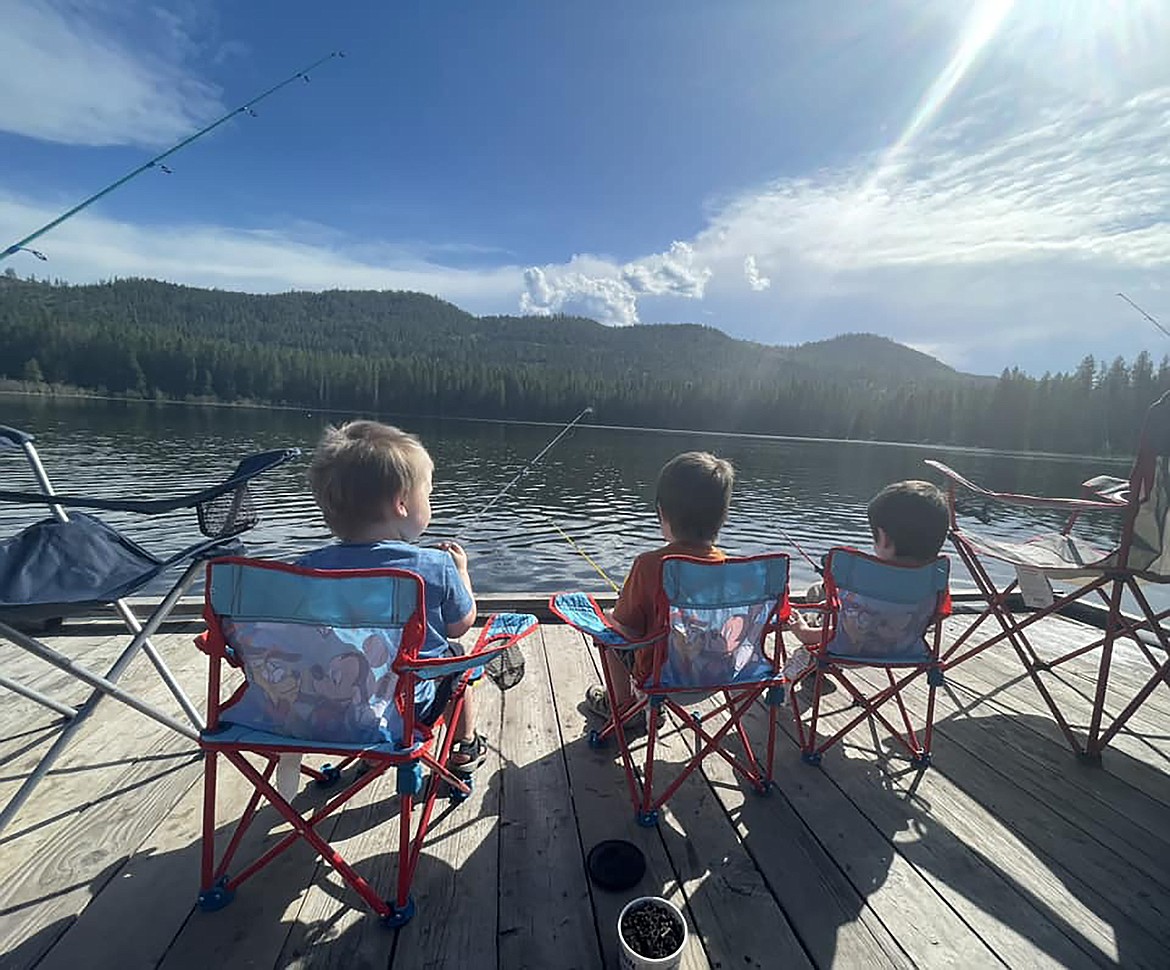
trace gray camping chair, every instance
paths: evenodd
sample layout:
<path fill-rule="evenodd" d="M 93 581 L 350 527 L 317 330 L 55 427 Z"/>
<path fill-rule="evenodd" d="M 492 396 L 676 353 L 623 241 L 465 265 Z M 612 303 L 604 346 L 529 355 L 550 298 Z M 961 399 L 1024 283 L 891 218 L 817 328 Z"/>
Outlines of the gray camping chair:
<path fill-rule="evenodd" d="M 63 716 L 64 724 L 54 743 L 0 814 L 1 832 L 36 787 L 105 695 L 195 741 L 204 725 L 199 713 L 176 680 L 150 639 L 198 577 L 205 559 L 243 551 L 238 536 L 259 522 L 247 485 L 254 478 L 299 455 L 299 449 L 274 450 L 245 458 L 225 481 L 190 495 L 166 499 L 109 499 L 55 493 L 30 434 L 0 424 L 0 455 L 22 452 L 41 491 L 33 492 L 0 490 L 0 502 L 47 506 L 51 514 L 0 543 L 0 637 L 94 689 L 84 703 L 75 708 L 1 673 L 0 685 Z M 128 629 L 130 640 L 110 668 L 100 676 L 42 641 L 31 631 L 111 605 Z M 69 508 L 154 515 L 195 508 L 204 539 L 162 560 L 96 517 L 82 512 L 68 513 Z M 118 679 L 140 650 L 147 656 L 184 714 L 186 721 L 176 719 L 116 685 Z M 181 575 L 144 623 L 135 614 L 126 599 L 165 571 L 182 566 Z"/>

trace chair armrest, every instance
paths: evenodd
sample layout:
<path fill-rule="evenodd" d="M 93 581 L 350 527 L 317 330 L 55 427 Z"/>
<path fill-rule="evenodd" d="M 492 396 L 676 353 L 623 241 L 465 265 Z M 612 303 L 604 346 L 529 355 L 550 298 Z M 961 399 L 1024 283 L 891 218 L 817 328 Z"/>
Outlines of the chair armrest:
<path fill-rule="evenodd" d="M 0 425 L 0 452 L 21 450 L 23 445 L 35 441 L 33 436 L 16 428 Z"/>
<path fill-rule="evenodd" d="M 623 650 L 631 650 L 653 645 L 661 641 L 665 634 L 659 634 L 649 638 L 633 641 L 629 640 L 611 622 L 593 596 L 580 592 L 554 594 L 549 601 L 549 609 L 564 622 L 592 638 L 597 645 Z"/>
<path fill-rule="evenodd" d="M 467 654 L 397 661 L 394 666 L 397 671 L 412 671 L 422 679 L 430 680 L 475 669 L 483 666 L 535 630 L 538 624 L 535 616 L 528 614 L 494 614 L 488 619 L 471 651 Z"/>
<path fill-rule="evenodd" d="M 1056 509 L 1067 511 L 1118 511 L 1126 505 L 1116 500 L 1099 501 L 1087 499 L 1063 498 L 1054 498 L 988 490 L 972 482 L 944 464 L 934 460 L 926 460 L 925 464 L 937 470 L 952 482 L 982 497 L 1008 505 L 1024 507 Z"/>

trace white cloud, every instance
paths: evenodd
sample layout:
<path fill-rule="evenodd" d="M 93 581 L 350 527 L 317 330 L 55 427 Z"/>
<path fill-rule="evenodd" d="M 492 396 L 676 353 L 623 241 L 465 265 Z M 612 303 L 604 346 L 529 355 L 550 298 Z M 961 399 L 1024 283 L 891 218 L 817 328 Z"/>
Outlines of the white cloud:
<path fill-rule="evenodd" d="M 403 289 L 435 294 L 478 313 L 498 312 L 517 303 L 523 288 L 523 268 L 505 265 L 475 269 L 453 268 L 434 261 L 427 247 L 355 242 L 328 228 L 304 224 L 277 229 L 249 230 L 206 224 L 141 226 L 86 212 L 68 221 L 32 245 L 50 256 L 46 264 L 20 253 L 3 262 L 23 275 L 30 272 L 81 282 L 131 276 L 149 277 L 202 286 L 254 292 L 274 292 L 292 289 Z M 53 209 L 0 195 L 0 240 L 16 239 L 57 214 Z"/>
<path fill-rule="evenodd" d="M 191 46 L 179 19 L 167 11 L 154 10 L 160 26 L 173 42 L 161 45 L 168 56 L 148 56 L 135 49 L 101 7 L 84 3 L 65 6 L 45 0 L 5 0 L 0 41 L 0 130 L 51 142 L 96 146 L 127 144 L 154 146 L 169 144 L 206 122 L 221 110 L 215 89 L 184 70 L 182 57 Z"/>
<path fill-rule="evenodd" d="M 750 288 L 756 292 L 762 292 L 768 289 L 771 285 L 771 279 L 761 275 L 754 255 L 748 255 L 744 260 L 744 273 Z"/>
<path fill-rule="evenodd" d="M 655 254 L 619 266 L 593 257 L 576 256 L 565 266 L 530 267 L 525 273 L 526 291 L 520 302 L 521 312 L 545 315 L 560 312 L 574 312 L 595 317 L 605 323 L 623 326 L 639 323 L 637 304 L 639 298 L 649 296 L 670 296 L 701 300 L 713 272 L 710 268 L 697 262 L 694 249 L 688 243 L 675 241 L 667 252 Z"/>

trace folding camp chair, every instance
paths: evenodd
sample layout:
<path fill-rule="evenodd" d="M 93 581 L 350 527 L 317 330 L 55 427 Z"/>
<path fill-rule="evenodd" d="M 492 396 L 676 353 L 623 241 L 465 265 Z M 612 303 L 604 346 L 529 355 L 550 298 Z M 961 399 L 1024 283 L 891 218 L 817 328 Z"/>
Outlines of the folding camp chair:
<path fill-rule="evenodd" d="M 426 635 L 424 583 L 415 573 L 389 568 L 335 571 L 314 570 L 266 561 L 229 558 L 208 563 L 205 617 L 209 629 L 196 642 L 210 657 L 208 725 L 199 738 L 205 757 L 204 824 L 200 908 L 215 911 L 231 901 L 237 887 L 302 838 L 311 845 L 389 926 L 401 926 L 414 915 L 409 891 L 441 782 L 457 801 L 471 792 L 471 779 L 446 768 L 454 736 L 448 729 L 438 743 L 443 716 L 428 725 L 416 717 L 414 698 L 416 682 L 454 676 L 450 725 L 457 723 L 468 685 L 479 669 L 537 628 L 532 615 L 498 614 L 488 619 L 471 653 L 425 660 L 417 655 Z M 396 769 L 396 790 L 400 797 L 397 887 L 393 900 L 385 900 L 323 839 L 318 825 L 391 768 Z M 341 759 L 318 774 L 324 785 L 340 780 L 341 771 L 360 756 L 369 768 L 305 818 L 273 786 L 272 777 L 281 754 L 318 753 Z M 222 756 L 256 789 L 218 862 L 215 857 L 217 761 Z M 234 875 L 228 875 L 244 835 L 254 818 L 262 796 L 292 825 L 294 830 Z M 224 699 L 223 663 L 242 670 L 245 682 Z M 421 794 L 422 809 L 411 839 L 414 803 Z M 264 760 L 259 770 L 246 755 Z M 430 772 L 424 787 L 423 768 Z"/>
<path fill-rule="evenodd" d="M 991 491 L 978 486 L 938 461 L 926 461 L 950 480 L 951 540 L 986 602 L 981 613 L 943 655 L 948 669 L 1003 641 L 1010 643 L 1074 752 L 1093 762 L 1160 683 L 1170 686 L 1170 641 L 1163 626 L 1170 609 L 1154 609 L 1139 583 L 1170 584 L 1170 392 L 1150 406 L 1143 423 L 1136 458 L 1128 480 L 1101 475 L 1083 482 L 1085 497 L 1073 500 Z M 989 502 L 1059 512 L 1067 516 L 1060 530 L 1022 542 L 1005 542 L 977 535 L 959 526 L 956 511 L 956 488 L 961 488 Z M 1100 653 L 1087 736 L 1082 743 L 1040 675 L 1097 649 Z M 1078 611 L 1103 629 L 1101 635 L 1053 659 L 1041 658 L 1028 636 L 1028 627 L 1054 614 Z M 1114 645 L 1128 640 L 1152 667 L 1152 673 L 1118 713 L 1105 711 Z M 1079 518 L 1087 513 L 1102 514 L 1120 528 L 1115 548 L 1102 551 L 1072 534 Z M 996 560 L 1016 569 L 1016 579 L 1001 585 L 994 581 L 984 560 Z M 989 617 L 999 630 L 977 642 L 975 635 Z M 1123 613 L 1124 596 L 1129 596 L 1141 615 Z M 1013 609 L 1020 594 L 1030 611 L 1022 614 Z M 1053 592 L 1052 580 L 1066 586 L 1067 592 Z M 1084 600 L 1102 604 L 1086 611 Z"/>
<path fill-rule="evenodd" d="M 47 506 L 53 515 L 0 542 L 0 636 L 94 689 L 85 702 L 74 708 L 8 677 L 0 676 L 0 685 L 61 715 L 66 723 L 46 754 L 0 813 L 0 831 L 8 824 L 104 696 L 108 695 L 194 741 L 203 721 L 150 640 L 198 575 L 201 560 L 243 549 L 236 537 L 256 525 L 258 518 L 248 490 L 249 480 L 300 454 L 297 449 L 267 452 L 244 459 L 224 482 L 194 494 L 171 499 L 115 500 L 55 493 L 29 433 L 0 425 L 0 453 L 23 453 L 41 492 L 0 491 L 0 501 Z M 43 625 L 112 605 L 126 626 L 132 639 L 106 673 L 99 676 L 28 633 L 30 626 Z M 165 559 L 159 559 L 99 519 L 83 513 L 67 514 L 67 507 L 156 515 L 194 507 L 205 539 Z M 146 654 L 190 723 L 183 723 L 117 686 L 116 682 L 140 650 Z M 180 577 L 143 624 L 125 599 L 168 569 L 186 564 Z"/>
<path fill-rule="evenodd" d="M 782 623 L 789 617 L 788 590 L 789 558 L 781 553 L 714 562 L 670 555 L 661 562 L 662 612 L 669 624 L 641 641 L 628 641 L 610 623 L 593 597 L 583 593 L 562 593 L 551 598 L 550 609 L 564 621 L 591 637 L 600 651 L 652 651 L 652 667 L 629 706 L 620 712 L 614 703 L 614 687 L 607 664 L 601 664 L 612 715 L 604 729 L 590 733 L 590 746 L 600 747 L 616 735 L 638 824 L 649 826 L 657 824 L 660 808 L 708 755 L 719 754 L 758 792 L 767 793 L 772 789 L 777 710 L 784 704 Z M 658 712 L 670 712 L 695 734 L 694 750 L 678 774 L 658 795 L 654 791 L 654 754 L 659 731 Z M 764 760 L 757 758 L 741 720 L 760 697 L 767 701 L 769 728 Z M 632 719 L 648 710 L 648 734 L 642 777 L 638 779 L 627 730 Z M 722 701 L 711 710 L 687 712 L 682 705 L 715 695 Z M 744 749 L 742 759 L 728 747 L 732 730 Z"/>
<path fill-rule="evenodd" d="M 943 683 L 939 654 L 942 618 L 951 611 L 948 591 L 949 561 L 945 556 L 918 567 L 883 560 L 843 546 L 830 549 L 824 568 L 825 602 L 809 607 L 823 614 L 821 642 L 808 648 L 811 663 L 792 678 L 794 683 L 813 677 L 813 698 L 805 720 L 796 689 L 790 692 L 804 763 L 819 765 L 823 752 L 863 721 L 877 720 L 905 747 L 916 767 L 929 766 L 936 689 Z M 846 723 L 826 739 L 818 739 L 817 727 L 828 677 L 841 684 L 859 711 L 850 707 Z M 902 692 L 923 673 L 927 676 L 928 694 L 926 715 L 919 737 L 903 699 Z M 873 691 L 853 675 L 862 668 L 883 669 L 887 684 Z M 901 727 L 895 726 L 883 709 L 892 701 L 897 708 Z"/>

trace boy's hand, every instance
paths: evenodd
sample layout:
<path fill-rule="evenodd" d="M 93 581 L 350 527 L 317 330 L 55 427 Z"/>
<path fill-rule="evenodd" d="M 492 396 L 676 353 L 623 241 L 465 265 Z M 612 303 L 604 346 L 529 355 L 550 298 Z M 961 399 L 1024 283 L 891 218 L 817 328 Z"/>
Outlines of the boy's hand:
<path fill-rule="evenodd" d="M 448 553 L 453 559 L 457 568 L 462 572 L 466 572 L 468 567 L 468 556 L 464 549 L 457 543 L 453 541 L 445 541 L 438 543 L 438 548 Z"/>

